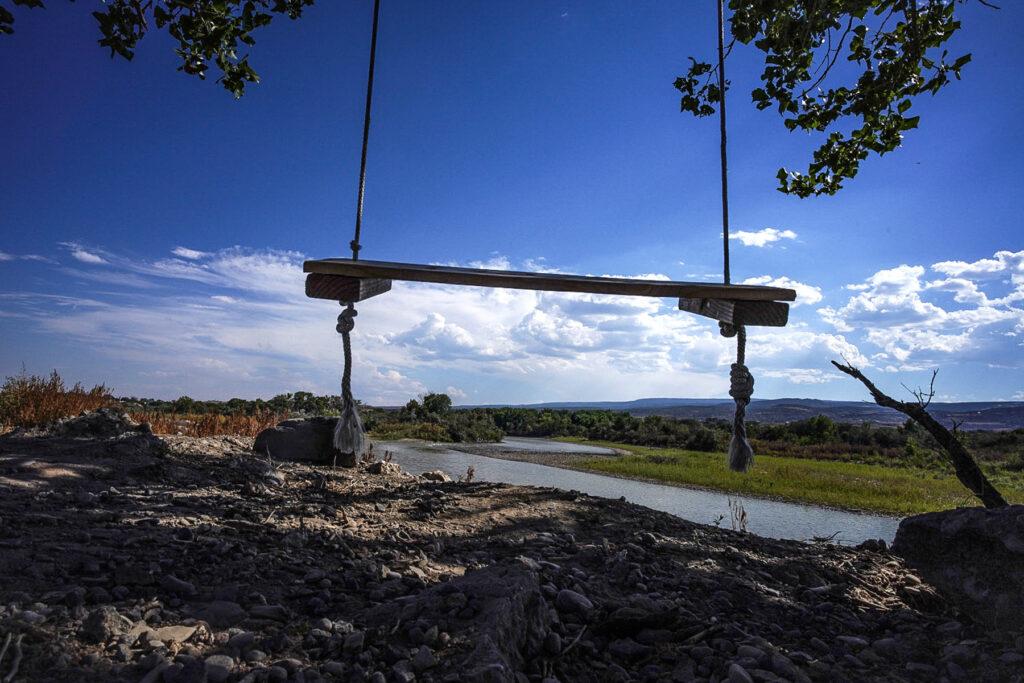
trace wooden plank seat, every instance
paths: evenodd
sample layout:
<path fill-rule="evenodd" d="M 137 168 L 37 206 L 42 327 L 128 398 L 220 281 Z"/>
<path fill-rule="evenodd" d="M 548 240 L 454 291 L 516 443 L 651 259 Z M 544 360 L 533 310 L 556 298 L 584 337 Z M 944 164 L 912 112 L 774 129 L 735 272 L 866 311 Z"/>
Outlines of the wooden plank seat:
<path fill-rule="evenodd" d="M 357 302 L 390 290 L 392 280 L 485 287 L 613 295 L 679 298 L 679 309 L 733 324 L 784 326 L 788 318 L 788 301 L 794 301 L 797 295 L 793 289 L 752 285 L 728 285 L 717 283 L 672 281 L 483 269 L 334 258 L 306 261 L 303 269 L 307 273 L 306 292 L 308 297 Z"/>

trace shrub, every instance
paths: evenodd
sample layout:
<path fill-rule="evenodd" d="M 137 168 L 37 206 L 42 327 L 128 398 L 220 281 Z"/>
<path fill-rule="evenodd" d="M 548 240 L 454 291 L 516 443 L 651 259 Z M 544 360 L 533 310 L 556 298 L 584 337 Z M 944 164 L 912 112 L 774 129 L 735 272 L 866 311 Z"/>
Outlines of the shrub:
<path fill-rule="evenodd" d="M 197 437 L 224 435 L 254 437 L 262 431 L 289 417 L 287 413 L 278 413 L 271 411 L 264 411 L 249 415 L 241 413 L 222 415 L 210 413 L 173 413 L 144 411 L 130 412 L 130 417 L 138 422 L 148 422 L 156 434 L 173 434 Z"/>
<path fill-rule="evenodd" d="M 44 426 L 60 419 L 77 415 L 82 412 L 115 405 L 107 387 L 101 384 L 87 390 L 79 383 L 68 389 L 58 372 L 54 370 L 48 378 L 24 373 L 13 377 L 7 377 L 0 391 L 0 429 L 6 430 L 17 427 L 29 428 Z"/>

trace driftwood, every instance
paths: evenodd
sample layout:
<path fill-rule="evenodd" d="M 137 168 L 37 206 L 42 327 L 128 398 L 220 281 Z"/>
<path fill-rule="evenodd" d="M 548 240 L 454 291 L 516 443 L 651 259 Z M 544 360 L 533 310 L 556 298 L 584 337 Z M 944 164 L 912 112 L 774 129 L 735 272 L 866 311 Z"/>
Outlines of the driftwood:
<path fill-rule="evenodd" d="M 1005 507 L 1007 503 L 1003 496 L 991 483 L 978 466 L 974 459 L 952 432 L 936 420 L 927 411 L 927 407 L 934 394 L 934 373 L 928 393 L 921 390 L 913 392 L 917 400 L 913 403 L 896 400 L 885 394 L 858 369 L 852 365 L 839 363 L 833 360 L 832 364 L 846 374 L 860 381 L 867 388 L 878 405 L 894 409 L 908 416 L 927 430 L 945 451 L 954 467 L 957 478 L 988 508 Z"/>

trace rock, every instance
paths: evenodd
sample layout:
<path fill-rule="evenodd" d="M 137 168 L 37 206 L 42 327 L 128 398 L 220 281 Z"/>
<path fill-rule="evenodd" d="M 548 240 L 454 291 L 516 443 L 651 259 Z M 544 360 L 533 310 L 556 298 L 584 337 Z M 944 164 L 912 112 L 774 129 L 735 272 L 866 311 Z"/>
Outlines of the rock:
<path fill-rule="evenodd" d="M 353 655 L 358 654 L 362 651 L 365 639 L 365 635 L 363 631 L 354 631 L 345 637 L 343 644 L 343 652 L 347 655 Z"/>
<path fill-rule="evenodd" d="M 106 439 L 119 437 L 123 435 L 150 431 L 146 427 L 130 419 L 125 413 L 113 408 L 101 408 L 95 411 L 84 412 L 78 416 L 61 420 L 51 427 L 49 431 L 52 435 L 74 438 Z"/>
<path fill-rule="evenodd" d="M 229 678 L 235 666 L 234 661 L 231 657 L 224 655 L 217 654 L 206 657 L 204 666 L 209 683 L 222 683 Z"/>
<path fill-rule="evenodd" d="M 256 605 L 249 610 L 249 616 L 258 619 L 262 619 L 283 622 L 288 621 L 289 615 L 288 609 L 281 605 Z"/>
<path fill-rule="evenodd" d="M 368 466 L 366 471 L 371 474 L 389 476 L 401 473 L 401 469 L 399 465 L 381 460 L 372 463 Z"/>
<path fill-rule="evenodd" d="M 264 430 L 256 437 L 253 447 L 254 452 L 268 455 L 274 460 L 282 460 L 323 464 L 334 463 L 341 466 L 353 467 L 357 464 L 355 454 L 344 454 L 333 448 L 333 434 L 337 418 L 317 416 L 305 419 L 286 420 L 273 427 Z"/>
<path fill-rule="evenodd" d="M 440 470 L 433 470 L 422 473 L 420 476 L 424 479 L 428 481 L 443 483 L 452 481 L 448 474 Z"/>
<path fill-rule="evenodd" d="M 593 603 L 585 596 L 579 593 L 569 589 L 563 589 L 558 592 L 555 601 L 555 606 L 559 611 L 583 615 L 587 615 L 594 607 Z"/>
<path fill-rule="evenodd" d="M 242 631 L 231 636 L 226 644 L 227 649 L 242 654 L 249 650 L 254 645 L 256 638 L 256 634 L 252 632 Z"/>
<path fill-rule="evenodd" d="M 836 640 L 849 648 L 856 650 L 862 649 L 868 646 L 869 644 L 865 639 L 855 636 L 841 635 L 836 637 Z"/>
<path fill-rule="evenodd" d="M 416 672 L 421 672 L 437 665 L 437 660 L 432 650 L 426 646 L 421 646 L 412 659 L 411 664 L 413 668 Z"/>
<path fill-rule="evenodd" d="M 180 625 L 176 626 L 169 626 L 158 628 L 153 631 L 155 638 L 160 641 L 166 643 L 184 643 L 192 637 L 197 630 L 197 626 L 191 626 Z"/>
<path fill-rule="evenodd" d="M 543 646 L 546 653 L 552 656 L 556 656 L 560 654 L 562 650 L 562 638 L 556 631 L 549 631 L 545 637 Z"/>
<path fill-rule="evenodd" d="M 632 639 L 627 638 L 613 641 L 608 647 L 608 651 L 617 659 L 622 660 L 636 659 L 645 656 L 651 652 L 653 648 L 638 643 Z"/>
<path fill-rule="evenodd" d="M 237 603 L 229 601 L 217 600 L 210 603 L 199 611 L 196 616 L 205 621 L 215 628 L 220 629 L 226 629 L 239 623 L 247 617 L 246 611 Z"/>
<path fill-rule="evenodd" d="M 750 675 L 742 666 L 737 663 L 732 663 L 728 670 L 728 677 L 729 683 L 753 683 L 753 680 Z"/>
<path fill-rule="evenodd" d="M 893 545 L 893 551 L 901 556 L 929 583 L 937 588 L 977 622 L 993 629 L 1024 630 L 1024 505 L 1011 505 L 999 509 L 963 508 L 908 517 L 900 523 Z"/>
<path fill-rule="evenodd" d="M 283 667 L 275 665 L 268 668 L 267 671 L 267 680 L 273 683 L 283 683 L 288 680 L 289 675 L 288 671 Z"/>
<path fill-rule="evenodd" d="M 161 580 L 161 586 L 170 593 L 186 597 L 190 597 L 196 595 L 196 589 L 192 583 L 179 579 L 173 575 L 166 575 Z"/>
<path fill-rule="evenodd" d="M 538 574 L 517 565 L 492 565 L 479 569 L 467 571 L 463 576 L 426 588 L 407 601 L 382 604 L 369 612 L 365 620 L 372 627 L 392 628 L 399 613 L 405 623 L 414 623 L 418 618 L 434 623 L 455 610 L 459 610 L 455 620 L 459 631 L 473 634 L 473 648 L 459 665 L 464 672 L 461 681 L 513 681 L 514 672 L 523 669 L 526 664 L 543 653 L 544 638 L 550 630 L 551 612 L 540 590 Z M 443 647 L 447 635 L 441 632 L 438 636 L 439 645 Z"/>
<path fill-rule="evenodd" d="M 132 627 L 132 622 L 120 615 L 114 607 L 104 606 L 91 611 L 82 624 L 79 635 L 88 642 L 97 644 L 106 642 L 115 636 L 125 633 Z"/>
<path fill-rule="evenodd" d="M 765 652 L 759 648 L 749 645 L 740 645 L 737 649 L 737 655 L 740 657 L 747 657 L 759 661 L 764 658 Z"/>

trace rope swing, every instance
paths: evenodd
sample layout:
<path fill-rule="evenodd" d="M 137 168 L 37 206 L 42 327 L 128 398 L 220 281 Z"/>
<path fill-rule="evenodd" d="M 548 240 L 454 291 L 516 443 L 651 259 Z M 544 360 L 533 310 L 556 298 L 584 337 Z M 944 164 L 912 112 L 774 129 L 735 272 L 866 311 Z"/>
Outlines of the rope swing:
<path fill-rule="evenodd" d="M 746 407 L 750 402 L 753 391 L 754 379 L 745 364 L 746 331 L 743 324 L 732 324 L 721 322 L 720 331 L 724 337 L 737 337 L 737 361 L 731 366 L 729 395 L 735 400 L 735 411 L 732 436 L 728 452 L 729 468 L 737 472 L 746 472 L 753 466 L 754 454 L 746 435 L 745 424 Z M 725 33 L 723 0 L 717 0 L 719 101 L 720 145 L 723 253 L 723 277 L 725 286 L 731 284 L 729 244 L 728 168 L 727 157 L 725 50 L 724 45 Z"/>
<path fill-rule="evenodd" d="M 343 341 L 344 368 L 341 380 L 341 412 L 332 438 L 335 450 L 359 460 L 368 446 L 351 387 L 352 363 L 351 335 L 357 314 L 354 303 L 390 290 L 392 279 L 445 284 L 637 296 L 679 297 L 679 309 L 718 319 L 722 336 L 737 338 L 737 359 L 731 366 L 729 395 L 735 400 L 735 414 L 728 456 L 729 467 L 736 472 L 747 472 L 755 457 L 746 435 L 745 416 L 753 392 L 754 380 L 745 364 L 746 325 L 786 326 L 789 308 L 785 301 L 795 301 L 796 293 L 790 289 L 749 285 L 732 285 L 730 269 L 726 101 L 724 0 L 717 0 L 719 109 L 723 256 L 723 284 L 675 282 L 476 269 L 359 260 L 376 52 L 381 0 L 374 1 L 356 213 L 350 259 L 332 259 L 305 262 L 307 296 L 339 301 L 345 310 L 339 315 L 336 329 Z"/>
<path fill-rule="evenodd" d="M 351 454 L 358 460 L 364 453 L 367 445 L 361 421 L 351 389 L 352 355 L 350 335 L 355 325 L 354 318 L 358 315 L 353 302 L 341 301 L 345 309 L 339 316 L 336 331 L 342 335 L 344 359 L 344 367 L 341 383 L 342 410 L 334 431 L 333 447 L 342 453 Z M 362 217 L 364 202 L 368 143 L 369 139 L 376 50 L 381 0 L 375 0 L 374 7 L 366 94 L 356 215 L 353 238 L 349 244 L 354 262 L 359 258 Z"/>

